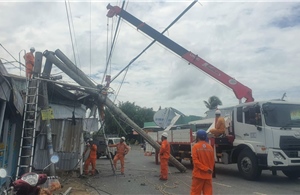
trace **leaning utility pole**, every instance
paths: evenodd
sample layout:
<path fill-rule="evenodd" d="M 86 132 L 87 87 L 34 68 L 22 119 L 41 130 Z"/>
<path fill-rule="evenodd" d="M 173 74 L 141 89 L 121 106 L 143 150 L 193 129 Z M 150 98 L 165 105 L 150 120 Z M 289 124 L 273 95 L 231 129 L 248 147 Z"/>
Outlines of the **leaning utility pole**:
<path fill-rule="evenodd" d="M 46 122 L 46 128 L 47 142 L 47 146 L 49 158 L 50 159 L 54 153 L 53 149 L 52 138 L 52 131 L 50 122 L 50 118 L 51 114 L 50 115 L 51 110 L 49 109 L 48 90 L 47 85 L 47 81 L 40 81 L 42 82 L 43 98 L 43 104 L 44 102 L 43 109 L 44 113 L 46 113 L 45 124 Z M 43 77 L 48 79 L 49 78 L 52 66 L 52 63 L 48 60 L 47 59 L 43 73 Z M 55 176 L 55 167 L 54 163 L 51 163 L 49 169 L 50 167 L 50 176 Z M 42 55 L 41 53 L 40 55 Z M 37 53 L 36 54 L 37 56 Z"/>
<path fill-rule="evenodd" d="M 95 102 L 96 106 L 100 103 L 106 105 L 114 114 L 120 118 L 134 129 L 153 147 L 158 151 L 160 150 L 160 145 L 155 141 L 136 124 L 111 101 L 106 95 L 102 94 L 106 89 L 102 89 L 100 88 L 100 93 L 96 92 L 99 90 L 92 90 L 87 88 L 86 91 L 88 93 L 93 94 L 98 97 L 97 98 L 99 102 Z M 94 84 L 92 85 L 88 80 L 87 76 L 81 71 L 77 71 L 77 67 L 72 67 L 75 66 L 69 59 L 65 59 L 63 58 L 68 58 L 64 55 L 60 55 L 61 61 L 56 57 L 53 52 L 45 51 L 44 56 L 64 72 L 71 78 L 79 84 L 85 87 L 92 87 L 96 86 Z M 180 172 L 184 172 L 186 171 L 186 167 L 185 167 L 176 159 L 171 155 L 169 160 Z M 67 64 L 62 63 L 63 60 Z"/>

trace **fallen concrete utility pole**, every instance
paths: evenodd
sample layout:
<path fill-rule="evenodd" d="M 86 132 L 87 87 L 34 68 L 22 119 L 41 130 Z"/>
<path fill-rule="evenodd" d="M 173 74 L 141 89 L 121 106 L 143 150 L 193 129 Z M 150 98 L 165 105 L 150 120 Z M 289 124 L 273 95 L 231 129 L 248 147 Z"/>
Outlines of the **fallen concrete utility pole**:
<path fill-rule="evenodd" d="M 58 48 L 55 52 L 55 55 L 70 69 L 76 74 L 79 76 L 80 75 L 85 75 L 84 72 L 77 67 L 76 66 L 70 59 L 68 59 L 66 55 L 62 53 Z M 86 76 L 80 78 L 83 79 L 88 85 L 88 86 L 96 88 L 95 87 L 97 86 Z"/>
<path fill-rule="evenodd" d="M 158 151 L 160 150 L 160 145 L 155 141 L 145 132 L 135 123 L 125 114 L 116 106 L 114 104 L 110 99 L 102 95 L 99 95 L 98 98 L 101 102 L 107 106 L 111 111 L 112 112 L 120 118 L 126 123 L 129 125 L 136 131 L 153 147 Z M 185 167 L 175 158 L 171 155 L 169 160 L 179 171 L 184 172 L 186 171 L 186 167 Z"/>
<path fill-rule="evenodd" d="M 123 121 L 129 125 L 135 130 L 153 147 L 158 151 L 160 150 L 160 145 L 155 141 L 147 134 L 136 124 L 124 113 L 105 95 L 100 93 L 100 94 L 95 92 L 97 91 L 88 89 L 87 88 L 87 92 L 92 93 L 90 94 L 98 95 L 98 100 L 103 104 L 107 106 L 116 116 L 120 117 Z M 53 54 L 53 52 L 45 51 L 44 56 L 59 68 L 80 85 L 86 86 L 89 87 L 93 87 L 90 83 L 86 81 L 87 77 L 82 71 L 76 71 L 77 67 L 73 68 L 68 68 L 75 65 L 73 63 L 69 63 L 67 62 L 71 60 L 64 60 L 68 65 L 65 64 L 56 58 Z M 172 156 L 171 155 L 169 160 L 180 172 L 184 172 L 186 171 L 186 167 L 182 165 L 179 161 Z M 95 104 L 99 104 L 99 102 L 95 102 Z M 102 91 L 106 93 L 105 89 Z M 67 58 L 66 56 L 63 57 Z"/>

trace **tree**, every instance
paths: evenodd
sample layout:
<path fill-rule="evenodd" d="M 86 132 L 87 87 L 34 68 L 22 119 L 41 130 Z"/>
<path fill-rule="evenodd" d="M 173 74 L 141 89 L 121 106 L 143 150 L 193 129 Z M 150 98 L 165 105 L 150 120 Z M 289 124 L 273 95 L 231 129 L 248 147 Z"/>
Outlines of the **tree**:
<path fill-rule="evenodd" d="M 144 123 L 145 122 L 149 121 L 153 121 L 154 112 L 152 108 L 143 108 L 127 101 L 128 102 L 120 102 L 118 106 L 126 115 L 140 127 L 143 127 Z M 105 132 L 108 134 L 116 134 L 120 135 L 131 134 L 132 132 L 132 128 L 119 118 L 118 117 L 113 115 L 107 108 L 105 111 Z"/>
<path fill-rule="evenodd" d="M 222 105 L 222 101 L 216 96 L 213 96 L 209 97 L 208 101 L 204 101 L 205 106 L 210 110 L 217 109 L 218 106 L 221 105 Z"/>

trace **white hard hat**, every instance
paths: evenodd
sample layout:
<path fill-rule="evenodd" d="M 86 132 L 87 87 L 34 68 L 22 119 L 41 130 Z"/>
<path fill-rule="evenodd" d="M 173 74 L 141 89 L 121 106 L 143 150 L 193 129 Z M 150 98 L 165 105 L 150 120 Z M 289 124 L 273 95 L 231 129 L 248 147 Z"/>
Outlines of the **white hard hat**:
<path fill-rule="evenodd" d="M 221 115 L 221 111 L 220 110 L 216 110 L 215 113 L 217 115 Z"/>
<path fill-rule="evenodd" d="M 35 49 L 36 48 L 32 47 L 29 49 L 35 51 Z"/>
<path fill-rule="evenodd" d="M 125 137 L 121 137 L 121 139 L 125 141 Z"/>
<path fill-rule="evenodd" d="M 163 137 L 167 138 L 168 137 L 168 133 L 167 132 L 163 132 L 162 135 Z"/>
<path fill-rule="evenodd" d="M 93 141 L 92 137 L 91 139 L 90 137 L 88 141 Z"/>

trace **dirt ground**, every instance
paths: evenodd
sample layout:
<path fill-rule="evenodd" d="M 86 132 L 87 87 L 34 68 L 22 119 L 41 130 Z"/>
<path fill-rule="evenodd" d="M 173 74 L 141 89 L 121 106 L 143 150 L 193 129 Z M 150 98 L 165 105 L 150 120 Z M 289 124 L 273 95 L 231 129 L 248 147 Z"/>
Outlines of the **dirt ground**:
<path fill-rule="evenodd" d="M 71 189 L 69 194 L 72 195 L 98 195 L 98 194 L 89 183 L 92 178 L 92 176 L 80 176 L 78 171 L 73 171 L 71 172 L 65 172 L 58 174 L 60 175 L 60 179 L 59 180 L 62 186 L 63 187 L 59 190 L 57 190 L 52 194 L 57 195 L 61 194 L 65 193 L 70 187 Z"/>

